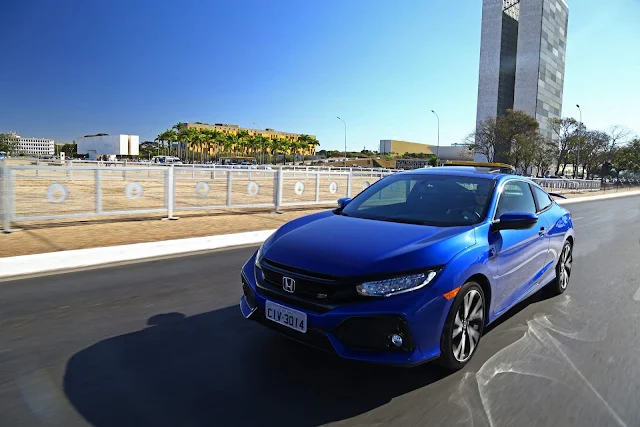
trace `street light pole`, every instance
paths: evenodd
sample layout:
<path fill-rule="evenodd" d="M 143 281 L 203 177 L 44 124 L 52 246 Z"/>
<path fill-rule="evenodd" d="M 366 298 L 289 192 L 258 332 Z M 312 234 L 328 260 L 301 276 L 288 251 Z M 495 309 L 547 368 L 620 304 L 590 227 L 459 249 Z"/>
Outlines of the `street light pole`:
<path fill-rule="evenodd" d="M 439 156 L 439 152 L 440 136 L 439 138 L 440 132 L 439 117 L 437 113 L 433 110 L 430 111 L 436 116 L 437 120 L 437 148 L 436 155 L 438 163 L 439 165 L 440 161 Z"/>
<path fill-rule="evenodd" d="M 577 169 L 576 174 L 579 170 L 580 162 L 580 158 L 582 131 L 582 112 L 579 104 L 576 104 L 576 106 L 579 110 L 580 115 L 579 134 L 578 144 L 577 163 L 576 167 Z"/>
<path fill-rule="evenodd" d="M 345 159 L 344 162 L 345 168 L 347 164 L 347 131 L 346 122 L 342 119 L 340 117 L 336 117 L 343 122 L 344 126 L 344 142 L 345 146 L 344 151 L 344 155 Z"/>
<path fill-rule="evenodd" d="M 260 163 L 263 164 L 264 162 L 264 156 L 263 158 L 264 153 L 263 142 L 263 138 L 261 134 L 260 137 L 261 146 Z M 260 126 L 253 122 L 253 123 L 257 128 L 261 129 Z"/>

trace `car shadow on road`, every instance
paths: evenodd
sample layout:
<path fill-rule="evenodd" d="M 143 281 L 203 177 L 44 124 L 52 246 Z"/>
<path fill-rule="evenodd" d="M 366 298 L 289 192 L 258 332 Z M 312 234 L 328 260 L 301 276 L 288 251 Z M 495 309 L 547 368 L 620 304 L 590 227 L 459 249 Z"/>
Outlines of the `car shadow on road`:
<path fill-rule="evenodd" d="M 68 362 L 64 378 L 64 389 L 68 398 L 82 416 L 93 425 L 102 427 L 141 426 L 242 426 L 246 425 L 315 426 L 350 418 L 386 404 L 394 398 L 444 378 L 448 373 L 430 363 L 413 369 L 394 368 L 351 362 L 291 341 L 242 318 L 238 305 L 189 317 L 176 313 L 158 315 L 149 319 L 147 329 L 106 339 L 75 354 Z"/>

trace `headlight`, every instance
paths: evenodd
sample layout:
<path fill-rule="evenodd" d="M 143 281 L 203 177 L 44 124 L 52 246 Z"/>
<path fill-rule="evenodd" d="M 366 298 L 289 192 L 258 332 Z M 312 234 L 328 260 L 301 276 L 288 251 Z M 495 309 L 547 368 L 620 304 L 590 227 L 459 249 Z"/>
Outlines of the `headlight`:
<path fill-rule="evenodd" d="M 260 262 L 262 258 L 264 247 L 273 237 L 275 233 L 269 236 L 263 243 L 256 252 L 255 261 L 254 263 L 256 267 L 261 268 L 261 266 Z"/>
<path fill-rule="evenodd" d="M 260 261 L 264 244 L 264 242 L 259 248 L 256 253 L 255 257 L 255 261 L 254 263 L 256 267 L 261 268 Z"/>
<path fill-rule="evenodd" d="M 433 280 L 437 273 L 436 271 L 429 271 L 425 273 L 416 274 L 389 279 L 362 283 L 356 287 L 358 294 L 364 296 L 381 297 L 385 297 L 417 290 L 427 285 Z"/>

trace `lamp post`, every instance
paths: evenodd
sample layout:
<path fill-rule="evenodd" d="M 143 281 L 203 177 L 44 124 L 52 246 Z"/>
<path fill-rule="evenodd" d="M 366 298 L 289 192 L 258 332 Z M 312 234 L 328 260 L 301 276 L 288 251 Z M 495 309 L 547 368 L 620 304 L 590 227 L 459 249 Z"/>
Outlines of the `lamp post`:
<path fill-rule="evenodd" d="M 576 106 L 579 110 L 580 118 L 579 129 L 579 133 L 577 159 L 577 163 L 576 167 L 577 169 L 576 173 L 579 171 L 580 161 L 581 141 L 582 135 L 581 136 L 582 130 L 582 112 L 579 104 L 576 104 Z"/>
<path fill-rule="evenodd" d="M 344 164 L 346 168 L 347 160 L 347 131 L 346 122 L 342 119 L 340 117 L 336 117 L 343 122 L 344 126 L 344 137 L 345 143 L 344 141 L 345 146 L 344 151 L 344 158 L 345 156 Z"/>
<path fill-rule="evenodd" d="M 261 134 L 260 137 L 261 150 L 260 157 L 260 163 L 262 164 L 264 163 L 264 159 L 263 154 L 264 156 L 263 139 Z M 261 129 L 260 126 L 253 122 L 253 123 L 257 128 Z"/>
<path fill-rule="evenodd" d="M 437 148 L 436 155 L 438 163 L 440 163 L 439 154 L 439 144 L 440 140 L 439 136 L 440 132 L 439 133 L 440 128 L 439 123 L 439 117 L 437 113 L 433 110 L 430 111 L 436 116 L 437 120 Z"/>

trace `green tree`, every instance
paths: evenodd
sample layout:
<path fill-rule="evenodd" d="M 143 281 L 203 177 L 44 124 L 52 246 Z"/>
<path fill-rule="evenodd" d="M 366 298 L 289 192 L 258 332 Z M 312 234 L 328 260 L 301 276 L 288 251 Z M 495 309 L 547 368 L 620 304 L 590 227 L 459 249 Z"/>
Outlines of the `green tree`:
<path fill-rule="evenodd" d="M 204 142 L 205 144 L 205 135 L 201 129 L 195 128 L 190 128 L 191 133 L 190 137 L 192 158 L 192 163 L 195 163 L 195 154 L 197 150 L 202 156 Z"/>
<path fill-rule="evenodd" d="M 201 129 L 202 139 L 202 145 L 201 162 L 209 160 L 212 146 L 213 146 L 217 152 L 217 149 L 219 133 L 216 129 Z M 206 150 L 206 155 L 204 154 Z"/>
<path fill-rule="evenodd" d="M 0 151 L 5 152 L 10 155 L 14 155 L 18 149 L 18 145 L 19 141 L 17 136 L 13 134 L 0 134 Z"/>
<path fill-rule="evenodd" d="M 317 139 L 313 137 L 309 137 L 309 138 L 307 141 L 307 145 L 309 148 L 309 153 L 312 153 L 320 144 L 320 143 Z"/>
<path fill-rule="evenodd" d="M 265 161 L 265 153 L 269 151 L 271 144 L 271 140 L 261 135 L 256 135 L 255 138 L 255 143 L 260 154 L 260 161 L 263 162 Z"/>
<path fill-rule="evenodd" d="M 488 119 L 478 124 L 476 131 L 470 134 L 466 139 L 469 149 L 473 151 L 484 155 L 489 162 L 498 161 L 509 161 L 513 156 L 514 146 L 519 138 L 533 138 L 539 127 L 536 119 L 521 111 L 515 110 L 508 110 L 504 116 Z"/>
<path fill-rule="evenodd" d="M 224 134 L 224 137 L 222 141 L 224 153 L 227 156 L 231 155 L 233 150 L 234 150 L 237 145 L 237 135 L 233 134 Z"/>
<path fill-rule="evenodd" d="M 610 138 L 608 133 L 600 131 L 593 130 L 585 133 L 580 152 L 580 157 L 583 168 L 583 175 L 586 171 L 587 179 L 591 179 L 592 175 L 596 169 L 599 169 L 603 163 L 607 161 L 609 156 L 609 148 Z"/>
<path fill-rule="evenodd" d="M 557 143 L 552 139 L 543 138 L 534 146 L 533 164 L 536 168 L 538 176 L 543 177 L 546 175 L 553 163 L 557 150 Z"/>
<path fill-rule="evenodd" d="M 572 152 L 577 145 L 577 139 L 580 123 L 573 118 L 552 118 L 549 122 L 551 128 L 557 138 L 558 146 L 555 157 L 556 165 L 555 176 L 564 175 L 565 170 Z"/>
<path fill-rule="evenodd" d="M 184 139 L 187 135 L 187 124 L 183 122 L 179 122 L 172 126 L 172 130 L 176 131 L 176 142 L 178 142 L 178 152 L 177 154 L 179 158 L 184 159 L 183 149 L 186 144 L 186 140 Z"/>
<path fill-rule="evenodd" d="M 499 149 L 499 127 L 497 119 L 490 118 L 478 124 L 476 131 L 471 133 L 466 139 L 466 144 L 469 149 L 486 157 L 488 162 L 494 162 L 497 153 Z M 391 159 L 392 153 L 389 153 L 390 156 L 385 156 Z"/>
<path fill-rule="evenodd" d="M 249 135 L 248 131 L 244 130 L 242 130 L 237 133 L 237 149 L 241 154 L 246 156 L 247 155 L 248 145 Z"/>

